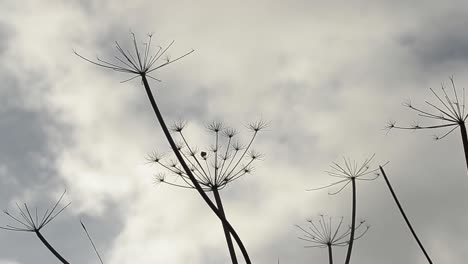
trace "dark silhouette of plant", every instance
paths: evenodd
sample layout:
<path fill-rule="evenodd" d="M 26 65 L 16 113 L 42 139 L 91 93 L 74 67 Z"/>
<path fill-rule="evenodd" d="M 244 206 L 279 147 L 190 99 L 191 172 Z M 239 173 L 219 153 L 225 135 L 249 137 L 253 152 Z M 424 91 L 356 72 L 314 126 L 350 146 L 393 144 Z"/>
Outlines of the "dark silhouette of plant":
<path fill-rule="evenodd" d="M 432 264 L 432 261 L 429 256 L 424 247 L 420 241 L 410 222 L 405 213 L 393 189 L 384 170 L 383 170 L 382 166 L 379 166 L 379 168 L 391 193 L 394 200 L 397 205 L 398 208 L 406 223 L 412 234 L 426 258 L 428 262 L 428 263 Z"/>
<path fill-rule="evenodd" d="M 323 215 L 319 215 L 321 216 L 315 221 L 311 219 L 307 220 L 309 224 L 308 228 L 304 228 L 298 225 L 295 226 L 303 231 L 303 236 L 297 238 L 312 243 L 303 247 L 308 248 L 328 248 L 329 263 L 333 264 L 333 259 L 332 246 L 344 246 L 349 245 L 350 239 L 350 235 L 352 230 L 350 226 L 347 227 L 349 228 L 341 229 L 344 217 L 341 217 L 338 224 L 333 224 L 332 217 L 327 218 Z M 366 221 L 362 220 L 354 229 L 354 232 L 359 231 L 359 228 L 361 232 L 359 235 L 355 236 L 353 240 L 356 240 L 364 236 L 364 234 L 370 229 L 369 225 L 364 225 Z M 365 227 L 365 229 L 360 227 Z"/>
<path fill-rule="evenodd" d="M 173 139 L 156 102 L 148 82 L 148 78 L 158 81 L 161 81 L 150 74 L 157 70 L 185 57 L 193 52 L 192 50 L 174 59 L 170 59 L 167 55 L 164 61 L 160 62 L 162 57 L 170 48 L 173 45 L 174 41 L 164 48 L 160 47 L 153 51 L 151 45 L 152 35 L 149 35 L 148 42 L 144 43 L 142 49 L 138 47 L 135 35 L 131 32 L 133 40 L 133 52 L 123 49 L 117 41 L 116 48 L 120 57 L 115 55 L 115 62 L 103 60 L 98 57 L 95 62 L 81 55 L 75 51 L 75 54 L 81 58 L 95 65 L 116 71 L 130 74 L 134 76 L 122 82 L 128 81 L 140 77 L 151 105 L 158 121 L 179 163 L 200 195 L 210 208 L 223 223 L 227 228 L 234 238 L 240 249 L 247 264 L 251 264 L 250 258 L 244 245 L 238 234 L 216 206 L 210 199 L 198 182 L 195 176 L 179 151 L 177 145 Z"/>
<path fill-rule="evenodd" d="M 11 231 L 22 232 L 33 232 L 52 254 L 64 264 L 68 264 L 69 262 L 55 250 L 55 249 L 45 238 L 41 233 L 42 229 L 49 224 L 62 212 L 71 204 L 69 203 L 62 207 L 58 207 L 66 192 L 65 190 L 63 193 L 51 209 L 48 209 L 42 214 L 39 213 L 37 207 L 34 211 L 30 210 L 29 206 L 25 203 L 21 207 L 17 202 L 16 205 L 20 215 L 16 216 L 10 213 L 6 210 L 3 212 L 16 223 L 12 225 L 0 226 L 0 229 Z"/>
<path fill-rule="evenodd" d="M 440 136 L 436 135 L 433 139 L 440 140 L 451 134 L 458 126 L 460 129 L 467 168 L 468 170 L 468 139 L 465 122 L 468 116 L 468 113 L 465 113 L 465 91 L 463 87 L 461 98 L 461 102 L 455 85 L 453 77 L 449 77 L 453 92 L 452 98 L 451 98 L 442 83 L 441 88 L 442 94 L 437 94 L 431 87 L 430 89 L 440 105 L 426 101 L 424 102 L 429 106 L 429 110 L 422 110 L 424 109 L 412 105 L 411 101 L 408 101 L 402 104 L 415 112 L 420 116 L 424 118 L 435 120 L 439 122 L 434 125 L 422 126 L 416 123 L 412 126 L 404 127 L 406 126 L 397 126 L 395 121 L 389 121 L 386 127 L 388 129 L 394 129 L 413 130 L 449 128 L 450 129 Z"/>
<path fill-rule="evenodd" d="M 104 263 L 94 243 L 85 225 L 81 219 L 80 221 L 81 225 L 85 233 L 93 248 L 101 264 L 105 264 Z"/>
<path fill-rule="evenodd" d="M 343 158 L 343 164 L 341 165 L 335 162 L 330 166 L 332 170 L 327 172 L 330 176 L 343 179 L 335 182 L 326 186 L 310 189 L 308 191 L 318 190 L 327 188 L 335 186 L 340 184 L 344 184 L 341 188 L 334 192 L 329 192 L 330 195 L 334 195 L 340 193 L 350 182 L 352 186 L 352 211 L 350 235 L 349 243 L 346 257 L 345 264 L 349 264 L 355 237 L 356 221 L 356 181 L 369 181 L 374 180 L 379 176 L 376 173 L 374 177 L 368 177 L 369 175 L 374 173 L 380 169 L 370 169 L 370 164 L 373 159 L 375 154 L 368 158 L 360 165 L 354 160 L 347 158 Z"/>
<path fill-rule="evenodd" d="M 251 148 L 254 141 L 259 131 L 263 129 L 266 125 L 262 121 L 249 124 L 248 128 L 252 133 L 251 138 L 245 146 L 237 140 L 238 131 L 232 128 L 227 127 L 220 122 L 213 122 L 207 125 L 208 131 L 214 135 L 214 145 L 208 148 L 201 150 L 190 144 L 184 132 L 187 122 L 177 122 L 171 127 L 172 132 L 177 134 L 180 138 L 178 146 L 179 150 L 187 164 L 189 164 L 191 171 L 205 192 L 212 192 L 218 209 L 225 218 L 225 212 L 219 191 L 223 189 L 230 183 L 251 172 L 253 168 L 252 163 L 256 160 L 260 159 L 262 155 Z M 179 163 L 174 159 L 167 161 L 159 154 L 155 152 L 147 159 L 151 162 L 159 165 L 170 173 L 173 177 L 169 181 L 163 172 L 156 175 L 156 182 L 178 187 L 196 189 L 186 172 L 184 172 Z M 223 225 L 225 236 L 232 262 L 237 263 L 236 253 L 232 241 L 231 236 L 226 226 Z"/>

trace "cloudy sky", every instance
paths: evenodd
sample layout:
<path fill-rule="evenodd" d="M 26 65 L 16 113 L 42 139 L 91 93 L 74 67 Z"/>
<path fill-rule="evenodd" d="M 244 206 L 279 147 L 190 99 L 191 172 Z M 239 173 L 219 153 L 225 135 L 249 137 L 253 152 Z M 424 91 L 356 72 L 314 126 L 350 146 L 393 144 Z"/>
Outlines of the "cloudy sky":
<path fill-rule="evenodd" d="M 187 134 L 196 142 L 208 134 L 203 125 L 213 120 L 220 120 L 240 130 L 242 139 L 250 137 L 245 124 L 261 119 L 269 121 L 269 127 L 259 135 L 254 148 L 266 155 L 256 166 L 253 173 L 229 185 L 222 193 L 228 216 L 245 243 L 254 263 L 312 263 L 326 263 L 328 254 L 323 249 L 304 249 L 304 243 L 296 238 L 301 234 L 294 226 L 321 213 L 350 219 L 351 189 L 346 187 L 339 195 L 329 196 L 326 190 L 308 192 L 304 189 L 326 185 L 335 179 L 325 173 L 332 161 L 340 161 L 343 155 L 362 160 L 376 152 L 373 166 L 389 161 L 387 172 L 420 237 L 436 263 L 463 263 L 468 256 L 468 205 L 464 202 L 468 194 L 468 179 L 459 131 L 436 143 L 431 137 L 438 131 L 384 131 L 388 119 L 410 125 L 420 118 L 400 104 L 408 99 L 424 107 L 424 100 L 434 100 L 428 88 L 438 89 L 452 74 L 459 89 L 468 84 L 468 37 L 464 33 L 468 24 L 468 5 L 463 1 L 353 1 L 265 1 L 108 1 L 2 0 L 0 6 L 0 207 L 13 211 L 15 202 L 24 202 L 44 210 L 66 190 L 65 202 L 72 201 L 71 206 L 42 232 L 71 263 L 99 263 L 78 221 L 85 221 L 106 263 L 120 264 L 141 263 L 230 263 L 220 223 L 194 191 L 153 184 L 153 176 L 159 169 L 146 163 L 145 157 L 154 150 L 165 152 L 169 149 L 139 81 L 119 82 L 131 76 L 102 69 L 85 62 L 72 53 L 75 49 L 85 56 L 111 58 L 115 53 L 114 40 L 128 46 L 132 30 L 142 42 L 149 31 L 154 33 L 154 41 L 164 45 L 176 40 L 169 53 L 174 56 L 195 49 L 194 53 L 180 61 L 162 69 L 154 75 L 163 81 L 150 83 L 167 121 L 188 120 Z M 374 181 L 358 183 L 358 218 L 366 220 L 372 227 L 366 236 L 355 242 L 352 263 L 427 263 L 398 213 L 381 178 Z M 58 263 L 33 234 L 1 231 L 0 236 L 0 264 Z M 336 251 L 335 259 L 341 262 L 345 255 L 344 249 Z M 1 226 L 13 223 L 3 215 L 0 221 Z"/>

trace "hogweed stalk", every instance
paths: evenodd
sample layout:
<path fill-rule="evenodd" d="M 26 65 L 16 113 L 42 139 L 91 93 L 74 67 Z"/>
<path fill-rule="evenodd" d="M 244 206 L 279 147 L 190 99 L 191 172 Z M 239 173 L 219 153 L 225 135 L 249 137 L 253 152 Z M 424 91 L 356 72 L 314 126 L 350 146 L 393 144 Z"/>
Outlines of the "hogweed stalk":
<path fill-rule="evenodd" d="M 329 263 L 333 264 L 333 258 L 332 247 L 337 246 L 344 246 L 349 245 L 350 239 L 351 227 L 346 228 L 342 228 L 344 217 L 341 217 L 337 224 L 333 222 L 332 217 L 325 217 L 324 215 L 320 215 L 320 217 L 315 221 L 311 219 L 307 220 L 309 227 L 307 228 L 296 225 L 296 227 L 303 231 L 303 236 L 298 238 L 311 244 L 303 247 L 308 248 L 327 248 L 328 250 Z M 364 236 L 370 228 L 370 225 L 365 225 L 365 221 L 363 220 L 353 229 L 362 233 L 354 237 L 354 241 Z"/>
<path fill-rule="evenodd" d="M 105 264 L 104 263 L 97 248 L 94 243 L 94 242 L 91 237 L 83 221 L 81 220 L 80 219 L 80 223 L 82 227 L 82 228 L 84 231 L 94 250 L 94 251 L 98 258 L 101 264 Z"/>
<path fill-rule="evenodd" d="M 401 205 L 391 185 L 385 172 L 382 167 L 383 166 L 379 166 L 379 168 L 384 178 L 388 188 L 391 193 L 394 200 L 399 210 L 412 234 L 418 245 L 427 259 L 428 263 L 432 264 L 432 261 L 424 247 L 418 237 Z"/>
<path fill-rule="evenodd" d="M 263 155 L 252 149 L 252 145 L 257 135 L 267 125 L 260 120 L 259 122 L 251 123 L 248 127 L 252 134 L 248 142 L 245 146 L 237 139 L 238 131 L 232 128 L 224 126 L 222 122 L 213 122 L 207 125 L 207 129 L 212 133 L 214 137 L 212 146 L 201 150 L 190 144 L 185 132 L 186 122 L 177 122 L 171 127 L 172 132 L 178 135 L 180 140 L 177 146 L 187 164 L 191 165 L 190 169 L 205 192 L 212 192 L 218 209 L 223 216 L 226 217 L 221 197 L 219 191 L 223 189 L 230 183 L 251 172 L 253 168 L 253 162 L 260 159 Z M 156 182 L 178 187 L 196 189 L 187 174 L 181 167 L 180 163 L 172 159 L 168 161 L 155 151 L 148 159 L 151 162 L 160 166 L 167 171 L 171 175 L 176 177 L 169 181 L 163 172 L 156 175 Z M 233 263 L 238 263 L 235 251 L 228 228 L 223 223 L 223 228 L 231 259 Z M 178 184 L 177 180 L 182 180 Z"/>
<path fill-rule="evenodd" d="M 148 98 L 158 121 L 168 142 L 177 158 L 182 168 L 185 172 L 199 194 L 217 217 L 222 221 L 234 238 L 240 249 L 247 264 L 251 263 L 248 253 L 242 241 L 236 231 L 206 194 L 187 164 L 184 159 L 171 135 L 157 104 L 148 82 L 148 78 L 158 81 L 161 81 L 150 74 L 156 71 L 191 54 L 194 50 L 188 52 L 172 60 L 168 55 L 163 60 L 162 58 L 172 46 L 174 41 L 165 47 L 159 47 L 153 50 L 152 46 L 152 35 L 148 35 L 148 42 L 143 43 L 143 49 L 139 48 L 135 35 L 131 32 L 133 40 L 133 52 L 123 49 L 117 41 L 116 48 L 120 56 L 114 56 L 114 61 L 103 60 L 98 57 L 94 60 L 89 59 L 81 55 L 75 51 L 74 53 L 81 58 L 93 64 L 107 69 L 130 74 L 135 76 L 123 81 L 124 82 L 140 77 Z"/>
<path fill-rule="evenodd" d="M 20 232 L 33 232 L 50 252 L 58 259 L 64 264 L 69 264 L 69 263 L 45 238 L 40 231 L 49 224 L 62 212 L 71 204 L 71 202 L 60 208 L 59 205 L 65 195 L 66 191 L 64 191 L 60 197 L 56 202 L 51 209 L 48 209 L 42 214 L 39 213 L 37 208 L 33 211 L 25 202 L 21 207 L 17 202 L 16 205 L 19 215 L 14 215 L 4 209 L 4 213 L 16 223 L 15 224 L 3 226 L 0 226 L 0 229 L 11 231 Z"/>
<path fill-rule="evenodd" d="M 403 105 L 417 113 L 420 117 L 436 121 L 437 123 L 433 125 L 426 125 L 422 126 L 417 123 L 411 126 L 400 126 L 396 125 L 396 121 L 390 120 L 385 129 L 417 130 L 436 129 L 449 129 L 441 135 L 435 135 L 434 140 L 440 140 L 446 137 L 458 128 L 460 129 L 467 170 L 468 168 L 468 138 L 465 121 L 468 117 L 468 113 L 465 109 L 465 88 L 462 89 L 461 98 L 455 85 L 453 77 L 450 77 L 452 95 L 449 95 L 443 83 L 441 86 L 441 94 L 436 93 L 431 87 L 430 90 L 435 98 L 437 103 L 426 101 L 429 111 L 422 108 L 413 106 L 411 101 L 404 102 Z"/>
<path fill-rule="evenodd" d="M 329 192 L 330 195 L 335 195 L 339 193 L 347 186 L 351 183 L 352 187 L 352 208 L 351 225 L 350 236 L 345 263 L 346 264 L 350 264 L 351 255 L 354 242 L 355 235 L 356 221 L 356 181 L 371 181 L 376 179 L 379 175 L 374 173 L 380 169 L 370 169 L 370 164 L 375 156 L 375 153 L 371 157 L 366 159 L 359 166 L 356 161 L 349 158 L 343 158 L 343 164 L 339 164 L 335 162 L 330 166 L 332 170 L 327 172 L 330 176 L 343 179 L 322 187 L 309 189 L 306 191 L 311 191 L 323 189 L 343 184 L 344 185 L 334 192 Z M 372 174 L 376 174 L 372 177 L 368 176 Z"/>

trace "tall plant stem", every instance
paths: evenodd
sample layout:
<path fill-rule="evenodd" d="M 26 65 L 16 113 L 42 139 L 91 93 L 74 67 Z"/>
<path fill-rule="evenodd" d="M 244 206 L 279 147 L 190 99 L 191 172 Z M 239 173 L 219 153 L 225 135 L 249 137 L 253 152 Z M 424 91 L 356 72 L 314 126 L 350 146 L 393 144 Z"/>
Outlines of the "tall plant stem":
<path fill-rule="evenodd" d="M 412 234 L 418 244 L 420 248 L 423 252 L 428 262 L 428 263 L 432 264 L 432 261 L 429 256 L 424 247 L 420 241 L 413 228 L 404 211 L 387 177 L 385 172 L 381 166 L 379 166 L 380 170 L 393 197 L 399 209 L 399 210 Z"/>
<path fill-rule="evenodd" d="M 231 236 L 227 228 L 223 223 L 223 228 L 227 244 L 231 258 L 233 264 L 237 264 L 238 263 L 235 250 L 233 244 Z M 219 211 L 222 216 L 226 219 L 226 218 L 221 198 L 218 189 L 214 186 L 212 190 L 215 198 L 216 204 Z"/>
<path fill-rule="evenodd" d="M 329 264 L 333 264 L 333 261 L 332 248 L 331 244 L 328 244 L 327 247 L 328 247 L 329 263 Z"/>
<path fill-rule="evenodd" d="M 351 255 L 354 241 L 355 230 L 356 210 L 356 185 L 355 178 L 351 178 L 352 186 L 352 220 L 351 225 L 350 238 L 346 257 L 345 264 L 349 264 L 350 262 Z"/>
<path fill-rule="evenodd" d="M 459 126 L 460 128 L 462 139 L 464 151 L 467 168 L 468 170 L 468 137 L 465 124 L 464 122 L 460 122 Z"/>
<path fill-rule="evenodd" d="M 41 241 L 54 256 L 58 259 L 64 264 L 68 264 L 70 263 L 58 253 L 48 242 L 42 235 L 39 230 L 36 230 L 35 233 Z"/>
<path fill-rule="evenodd" d="M 184 170 L 187 174 L 196 189 L 200 195 L 207 204 L 211 209 L 227 228 L 234 238 L 240 249 L 247 264 L 251 264 L 249 256 L 246 249 L 239 236 L 232 226 L 218 210 L 217 208 L 204 191 L 196 179 L 191 171 L 177 148 L 176 144 L 171 136 L 160 111 L 157 105 L 146 77 L 143 73 L 142 75 L 142 81 L 144 85 L 147 95 L 155 114 L 164 133 L 173 151 Z"/>

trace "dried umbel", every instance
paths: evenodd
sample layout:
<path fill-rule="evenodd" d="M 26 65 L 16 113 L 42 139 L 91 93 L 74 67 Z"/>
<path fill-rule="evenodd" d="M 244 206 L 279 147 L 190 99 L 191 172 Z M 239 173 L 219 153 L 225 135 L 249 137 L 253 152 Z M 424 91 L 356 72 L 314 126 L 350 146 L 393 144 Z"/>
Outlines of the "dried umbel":
<path fill-rule="evenodd" d="M 184 159 L 189 166 L 191 171 L 204 191 L 220 190 L 226 187 L 230 183 L 253 171 L 253 163 L 262 158 L 262 154 L 251 148 L 259 132 L 265 128 L 266 124 L 261 121 L 249 125 L 248 128 L 251 133 L 250 138 L 244 145 L 238 138 L 239 134 L 237 130 L 226 126 L 220 122 L 212 122 L 206 126 L 209 132 L 213 137 L 213 145 L 203 148 L 199 148 L 189 143 L 189 140 L 185 134 L 186 122 L 179 122 L 174 124 L 172 130 L 179 138 L 178 148 Z M 181 167 L 177 160 L 173 159 L 166 159 L 155 151 L 147 160 L 158 165 L 169 173 L 169 179 L 164 172 L 156 175 L 156 182 L 184 188 L 195 188 L 186 173 Z"/>
<path fill-rule="evenodd" d="M 310 219 L 306 221 L 308 222 L 308 227 L 295 226 L 303 232 L 302 236 L 298 237 L 300 239 L 307 242 L 306 248 L 327 248 L 329 255 L 329 263 L 333 264 L 333 259 L 332 246 L 344 246 L 349 245 L 351 230 L 351 226 L 344 227 L 343 223 L 344 217 L 340 217 L 338 221 L 329 216 L 320 215 L 318 219 L 314 220 Z M 363 219 L 354 229 L 354 232 L 361 232 L 353 238 L 356 240 L 364 236 L 367 231 L 369 230 L 370 226 L 366 224 Z"/>
<path fill-rule="evenodd" d="M 334 195 L 340 193 L 348 184 L 353 182 L 357 180 L 360 181 L 371 181 L 376 179 L 380 175 L 376 173 L 380 168 L 373 168 L 371 169 L 370 165 L 375 156 L 375 153 L 371 157 L 367 158 L 360 164 L 355 160 L 348 158 L 343 157 L 343 163 L 332 162 L 332 165 L 330 166 L 331 170 L 326 172 L 329 176 L 337 178 L 341 178 L 342 179 L 322 187 L 309 189 L 307 190 L 310 191 L 318 190 L 333 187 L 337 185 L 343 184 L 342 187 L 335 191 L 329 192 L 330 195 Z"/>
<path fill-rule="evenodd" d="M 11 224 L 1 227 L 0 225 L 0 229 L 11 231 L 22 232 L 31 232 L 35 233 L 40 240 L 56 258 L 60 260 L 64 264 L 70 263 L 53 248 L 40 232 L 43 228 L 49 224 L 62 212 L 70 205 L 70 202 L 63 206 L 59 206 L 66 192 L 65 190 L 60 197 L 53 206 L 42 214 L 36 207 L 33 211 L 25 202 L 22 206 L 17 203 L 16 206 L 18 210 L 18 215 L 14 215 L 6 210 L 3 212 L 16 224 Z"/>
<path fill-rule="evenodd" d="M 465 108 L 465 89 L 463 88 L 461 92 L 457 90 L 453 77 L 449 77 L 451 86 L 448 90 L 443 83 L 441 86 L 441 92 L 438 93 L 431 88 L 430 89 L 435 98 L 435 102 L 425 101 L 427 106 L 427 110 L 421 107 L 414 106 L 409 100 L 402 104 L 423 118 L 435 122 L 434 124 L 425 125 L 421 125 L 417 122 L 410 126 L 400 126 L 396 124 L 396 121 L 389 121 L 386 127 L 389 130 L 393 129 L 410 130 L 444 129 L 447 129 L 443 134 L 433 136 L 435 140 L 440 140 L 446 137 L 458 128 L 460 129 L 464 150 L 466 163 L 468 169 L 468 138 L 466 130 L 465 122 L 468 117 L 468 114 Z"/>
<path fill-rule="evenodd" d="M 167 54 L 168 50 L 172 47 L 175 41 L 173 41 L 165 47 L 159 46 L 153 47 L 152 39 L 153 35 L 149 34 L 146 42 L 138 45 L 135 34 L 132 31 L 133 47 L 133 51 L 125 49 L 116 41 L 115 46 L 118 54 L 114 56 L 114 60 L 105 60 L 98 57 L 94 60 L 87 58 L 75 51 L 73 52 L 81 58 L 95 65 L 119 72 L 127 73 L 135 76 L 132 77 L 121 82 L 124 82 L 132 80 L 138 77 L 147 77 L 156 81 L 161 81 L 151 75 L 157 70 L 181 59 L 195 51 L 192 50 L 178 57 L 172 58 Z"/>

